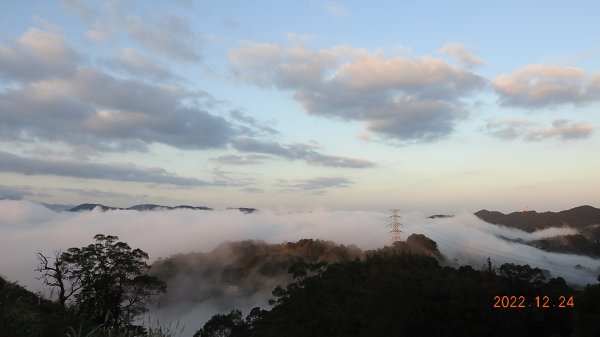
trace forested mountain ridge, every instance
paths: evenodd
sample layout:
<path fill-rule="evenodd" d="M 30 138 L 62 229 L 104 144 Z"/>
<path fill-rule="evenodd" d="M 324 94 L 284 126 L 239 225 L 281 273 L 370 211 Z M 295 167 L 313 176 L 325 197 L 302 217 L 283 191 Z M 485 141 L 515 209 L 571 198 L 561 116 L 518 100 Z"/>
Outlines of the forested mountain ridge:
<path fill-rule="evenodd" d="M 230 337 L 311 336 L 419 336 L 470 336 L 554 336 L 591 337 L 600 335 L 600 285 L 589 286 L 580 292 L 570 288 L 562 278 L 544 279 L 543 271 L 534 267 L 509 264 L 496 267 L 490 263 L 481 271 L 468 266 L 457 268 L 443 267 L 432 257 L 407 253 L 395 246 L 372 252 L 363 260 L 347 261 L 330 265 L 311 277 L 297 272 L 298 277 L 285 288 L 278 287 L 273 292 L 273 307 L 268 310 L 255 308 L 244 318 L 239 310 L 213 316 L 193 337 L 226 336 Z"/>

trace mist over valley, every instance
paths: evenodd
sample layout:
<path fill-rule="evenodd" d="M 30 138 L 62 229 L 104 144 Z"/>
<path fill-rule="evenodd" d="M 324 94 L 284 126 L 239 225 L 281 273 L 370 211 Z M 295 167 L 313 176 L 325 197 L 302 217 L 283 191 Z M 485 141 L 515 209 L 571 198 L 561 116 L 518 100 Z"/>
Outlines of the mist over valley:
<path fill-rule="evenodd" d="M 288 268 L 297 262 L 330 264 L 364 259 L 368 251 L 390 247 L 389 214 L 377 212 L 316 210 L 303 212 L 272 211 L 267 209 L 245 212 L 238 209 L 208 210 L 204 208 L 167 208 L 119 209 L 97 206 L 81 211 L 54 211 L 42 205 L 27 201 L 0 201 L 0 263 L 3 277 L 50 296 L 49 290 L 36 279 L 34 251 L 46 252 L 86 244 L 95 233 L 111 233 L 135 247 L 141 247 L 149 253 L 152 264 L 150 273 L 166 282 L 168 291 L 155 300 L 149 313 L 162 321 L 179 322 L 186 327 L 186 335 L 199 329 L 212 315 L 238 309 L 247 314 L 255 306 L 266 308 L 276 285 L 284 286 L 293 280 Z M 597 257 L 542 250 L 538 242 L 584 233 L 593 225 L 582 226 L 576 223 L 561 223 L 560 227 L 546 226 L 542 229 L 525 231 L 507 226 L 488 223 L 469 213 L 463 212 L 452 216 L 430 218 L 425 214 L 403 213 L 401 223 L 401 241 L 394 246 L 397 250 L 434 257 L 442 265 L 456 267 L 468 265 L 481 270 L 489 257 L 495 267 L 508 263 L 533 266 L 542 269 L 547 278 L 560 277 L 576 288 L 595 283 L 600 271 L 600 261 Z M 569 250 L 578 251 L 576 243 Z"/>

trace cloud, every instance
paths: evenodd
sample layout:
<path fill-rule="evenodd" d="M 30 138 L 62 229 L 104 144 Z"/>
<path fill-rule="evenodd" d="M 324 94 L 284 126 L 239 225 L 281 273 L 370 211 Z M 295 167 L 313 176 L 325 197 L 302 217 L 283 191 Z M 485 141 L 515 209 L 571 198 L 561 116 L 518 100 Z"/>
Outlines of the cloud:
<path fill-rule="evenodd" d="M 439 51 L 443 53 L 447 54 L 459 62 L 468 67 L 475 67 L 483 65 L 483 61 L 472 53 L 469 49 L 458 43 L 448 43 L 442 47 Z"/>
<path fill-rule="evenodd" d="M 93 27 L 86 32 L 85 35 L 90 41 L 97 42 L 103 42 L 113 37 L 116 33 L 114 27 L 109 25 L 109 24 L 98 22 L 93 25 Z"/>
<path fill-rule="evenodd" d="M 342 18 L 350 15 L 351 13 L 346 7 L 338 3 L 326 1 L 317 0 L 312 2 L 319 8 L 324 11 L 329 15 L 334 18 Z"/>
<path fill-rule="evenodd" d="M 96 68 L 86 67 L 74 60 L 73 71 L 55 76 L 28 79 L 19 85 L 7 87 L 0 91 L 0 140 L 33 144 L 42 142 L 51 146 L 65 146 L 68 151 L 42 151 L 45 156 L 54 157 L 72 154 L 82 158 L 105 152 L 149 151 L 150 145 L 158 143 L 181 149 L 195 150 L 224 148 L 230 145 L 244 152 L 255 152 L 256 154 L 244 157 L 217 157 L 217 161 L 225 163 L 252 163 L 268 158 L 258 156 L 264 154 L 274 154 L 281 158 L 292 160 L 303 160 L 312 165 L 360 168 L 374 166 L 370 161 L 321 154 L 313 147 L 299 143 L 282 146 L 258 140 L 262 137 L 278 134 L 276 129 L 238 109 L 230 110 L 227 118 L 207 112 L 219 103 L 210 95 L 202 91 L 189 89 L 181 85 L 147 80 L 152 79 L 171 78 L 175 76 L 134 49 L 124 49 L 120 55 L 109 63 L 136 76 L 133 78 L 121 78 Z"/>
<path fill-rule="evenodd" d="M 278 134 L 279 131 L 259 121 L 255 118 L 243 112 L 239 109 L 230 110 L 229 114 L 231 118 L 240 124 L 244 125 L 243 130 L 248 134 L 258 134 L 271 135 Z"/>
<path fill-rule="evenodd" d="M 222 155 L 217 157 L 212 158 L 210 159 L 220 164 L 229 165 L 246 165 L 259 164 L 264 162 L 265 160 L 272 159 L 271 157 L 263 155 L 248 155 L 244 156 L 234 155 Z"/>
<path fill-rule="evenodd" d="M 305 34 L 290 33 L 292 32 L 288 33 L 287 33 L 285 37 L 288 42 L 293 45 L 305 45 L 309 44 L 315 40 L 315 37 L 311 35 Z"/>
<path fill-rule="evenodd" d="M 560 105 L 569 104 L 579 105 L 600 100 L 600 73 L 588 74 L 581 70 L 576 68 L 537 64 L 524 67 L 509 75 L 500 75 L 493 81 L 493 85 L 498 95 L 501 105 L 530 108 L 556 107 Z"/>
<path fill-rule="evenodd" d="M 86 0 L 60 0 L 60 4 L 68 11 L 82 18 L 83 19 L 88 21 L 92 19 L 96 16 L 96 9 L 91 6 Z"/>
<path fill-rule="evenodd" d="M 162 81 L 167 80 L 178 79 L 180 78 L 167 68 L 154 62 L 147 57 L 132 48 L 124 48 L 119 55 L 118 55 L 113 59 L 107 61 L 107 64 L 114 67 L 122 70 L 134 76 Z"/>
<path fill-rule="evenodd" d="M 537 123 L 532 121 L 519 119 L 492 119 L 487 121 L 486 126 L 487 131 L 493 136 L 497 138 L 508 140 L 515 139 L 521 137 L 528 132 L 529 129 L 538 125 Z"/>
<path fill-rule="evenodd" d="M 240 189 L 240 191 L 248 193 L 256 194 L 260 194 L 265 193 L 265 190 L 260 188 L 252 187 L 248 187 Z"/>
<path fill-rule="evenodd" d="M 393 101 L 390 106 L 385 108 L 390 111 L 389 117 L 369 120 L 365 122 L 366 130 L 392 138 L 400 138 L 406 140 L 417 140 L 426 142 L 438 140 L 452 133 L 456 120 L 464 118 L 468 115 L 468 111 L 463 107 L 455 103 L 440 101 L 428 101 L 409 99 Z M 401 113 L 393 113 L 393 111 L 401 111 Z"/>
<path fill-rule="evenodd" d="M 89 163 L 74 161 L 53 160 L 28 158 L 1 151 L 0 152 L 0 171 L 16 173 L 28 175 L 42 175 L 63 176 L 90 179 L 104 179 L 120 181 L 153 183 L 174 185 L 181 186 L 201 186 L 214 185 L 215 183 L 207 182 L 194 178 L 190 178 L 182 177 L 167 171 L 161 168 L 143 168 L 130 164 L 111 164 Z"/>
<path fill-rule="evenodd" d="M 128 79 L 119 79 L 97 70 L 86 68 L 82 68 L 71 78 L 35 81 L 21 87 L 0 91 L 0 138 L 24 141 L 44 140 L 54 142 L 58 141 L 74 145 L 87 145 L 101 151 L 145 150 L 150 143 L 160 143 L 183 149 L 200 149 L 224 147 L 235 133 L 231 125 L 222 117 L 213 115 L 200 108 L 200 101 L 205 98 L 205 94 L 200 92 L 191 92 L 182 87 L 165 85 L 151 84 L 140 80 Z"/>
<path fill-rule="evenodd" d="M 0 201 L 0 262 L 4 276 L 34 288 L 42 284 L 35 278 L 33 250 L 41 250 L 46 252 L 89 244 L 95 234 L 102 233 L 117 235 L 122 240 L 149 253 L 152 260 L 162 257 L 193 251 L 209 252 L 222 242 L 252 239 L 264 240 L 271 243 L 279 243 L 309 238 L 328 240 L 347 245 L 355 244 L 364 249 L 374 249 L 389 244 L 389 234 L 386 226 L 389 214 L 369 211 L 336 211 L 318 210 L 297 212 L 275 211 L 263 209 L 256 213 L 246 215 L 236 211 L 201 212 L 189 210 L 160 211 L 152 212 L 121 211 L 72 213 L 55 213 L 40 205 L 26 201 Z M 529 240 L 536 240 L 550 233 L 527 233 L 519 230 L 487 224 L 469 213 L 459 213 L 453 218 L 431 220 L 417 214 L 402 214 L 402 240 L 412 233 L 422 233 L 437 242 L 441 253 L 447 256 L 448 260 L 458 264 L 467 263 L 479 268 L 490 255 L 495 266 L 508 261 L 546 268 L 555 276 L 564 276 L 568 281 L 580 284 L 595 283 L 600 261 L 582 256 L 546 252 L 530 246 L 504 240 L 499 237 Z M 595 271 L 590 273 L 574 268 L 578 263 Z M 21 244 L 26 237 L 28 245 Z"/>
<path fill-rule="evenodd" d="M 295 192 L 299 191 L 310 192 L 317 195 L 323 195 L 327 193 L 327 189 L 334 188 L 347 188 L 355 182 L 343 177 L 315 177 L 317 178 L 303 179 L 291 181 L 285 180 L 280 180 L 280 186 L 286 191 L 290 191 Z"/>
<path fill-rule="evenodd" d="M 528 135 L 527 136 L 528 140 L 542 140 L 550 138 L 558 138 L 564 140 L 568 140 L 589 138 L 595 130 L 595 127 L 587 123 L 583 122 L 578 123 L 563 119 L 557 119 L 552 122 L 552 127 L 535 130 Z"/>
<path fill-rule="evenodd" d="M 485 83 L 483 78 L 471 72 L 449 64 L 445 60 L 428 57 L 387 57 L 379 53 L 371 53 L 364 50 L 345 46 L 338 46 L 327 49 L 316 50 L 297 46 L 287 48 L 270 44 L 246 43 L 228 52 L 232 75 L 239 80 L 261 87 L 273 87 L 292 92 L 294 98 L 308 114 L 331 117 L 347 121 L 354 120 L 364 122 L 367 130 L 386 138 L 407 142 L 423 142 L 437 140 L 450 134 L 454 129 L 455 123 L 468 115 L 468 111 L 461 99 L 473 92 L 482 89 Z"/>
<path fill-rule="evenodd" d="M 36 279 L 34 251 L 49 253 L 56 249 L 65 250 L 70 247 L 80 247 L 93 242 L 92 237 L 98 233 L 113 234 L 131 246 L 148 252 L 152 262 L 160 257 L 164 258 L 175 254 L 196 251 L 208 252 L 214 249 L 222 242 L 255 239 L 277 244 L 304 238 L 334 239 L 341 244 L 360 244 L 368 249 L 380 246 L 387 238 L 369 236 L 364 224 L 376 223 L 381 214 L 373 212 L 305 212 L 289 214 L 264 210 L 251 214 L 243 214 L 237 210 L 203 212 L 203 211 L 180 210 L 151 212 L 121 211 L 72 213 L 68 212 L 54 213 L 35 203 L 0 201 L 0 263 L 2 275 L 12 281 L 16 281 L 33 291 L 42 290 L 46 295 L 50 292 Z M 214 305 L 209 307 L 212 311 L 203 310 L 205 315 L 195 312 L 188 306 L 190 298 L 187 303 L 172 303 L 184 312 L 177 313 L 172 322 L 179 320 L 186 327 L 183 336 L 189 337 L 216 313 Z M 260 302 L 266 304 L 273 288 L 265 289 Z M 185 287 L 171 286 L 171 291 L 175 293 Z M 172 319 L 161 315 L 156 318 L 164 322 Z M 237 307 L 243 300 L 227 304 Z M 198 287 L 197 283 L 190 286 Z"/>
<path fill-rule="evenodd" d="M 109 199 L 124 198 L 131 198 L 131 195 L 127 194 L 117 193 L 90 188 L 85 188 L 81 189 L 75 188 L 59 188 L 58 190 L 62 191 L 67 192 L 73 193 L 82 197 L 89 198 L 94 198 L 94 200 L 97 198 L 105 198 Z M 144 197 L 146 196 L 141 196 Z"/>
<path fill-rule="evenodd" d="M 201 55 L 198 50 L 202 38 L 199 34 L 195 33 L 186 19 L 166 14 L 158 15 L 154 20 L 143 19 L 136 16 L 128 16 L 122 20 L 122 24 L 130 38 L 131 38 L 150 51 L 157 52 L 177 60 L 193 62 L 201 60 Z"/>
<path fill-rule="evenodd" d="M 55 33 L 45 31 L 35 28 L 31 28 L 16 39 L 15 43 L 11 45 L 5 45 L 0 42 L 0 74 L 7 79 L 21 81 L 25 81 L 45 78 L 64 77 L 73 74 L 76 70 L 76 64 L 82 59 L 79 55 L 67 45 L 63 37 Z"/>
<path fill-rule="evenodd" d="M 589 138 L 595 131 L 596 127 L 584 122 L 575 122 L 564 119 L 555 119 L 550 127 L 542 127 L 539 123 L 527 120 L 513 119 L 494 119 L 487 122 L 486 128 L 491 135 L 497 138 L 509 140 L 520 138 L 529 141 L 539 141 L 553 138 L 557 138 L 563 140 L 571 140 Z"/>
<path fill-rule="evenodd" d="M 317 147 L 313 145 L 301 143 L 295 143 L 284 145 L 274 142 L 263 141 L 250 138 L 238 138 L 231 144 L 235 149 L 242 152 L 248 152 L 268 154 L 292 160 L 302 160 L 311 165 L 322 166 L 352 168 L 367 168 L 372 167 L 376 165 L 368 160 L 326 155 L 315 150 Z"/>
<path fill-rule="evenodd" d="M 502 238 L 529 240 L 534 240 L 551 235 L 572 234 L 574 229 L 555 229 L 551 231 L 544 230 L 539 232 L 529 233 L 518 230 L 490 224 L 481 220 L 469 213 L 461 212 L 450 218 L 434 220 L 426 220 L 415 214 L 405 214 L 403 221 L 403 236 L 412 233 L 421 233 L 437 242 L 439 250 L 457 266 L 467 264 L 480 268 L 488 256 L 496 267 L 507 262 L 522 264 L 527 264 L 551 271 L 552 277 L 561 276 L 571 283 L 582 285 L 596 283 L 595 279 L 600 271 L 600 260 L 587 257 L 568 254 L 550 253 L 528 245 L 510 242 Z M 591 272 L 580 270 L 576 267 L 577 263 L 590 269 Z"/>
<path fill-rule="evenodd" d="M 389 243 L 388 213 L 361 211 L 335 211 L 319 210 L 296 212 L 264 210 L 250 214 L 243 214 L 236 210 L 208 212 L 185 210 L 147 212 L 125 211 L 62 213 L 53 212 L 38 204 L 26 201 L 0 201 L 0 264 L 4 276 L 25 286 L 32 291 L 47 290 L 36 277 L 34 251 L 49 253 L 55 250 L 88 245 L 96 233 L 116 235 L 131 246 L 148 252 L 152 261 L 180 253 L 213 251 L 221 242 L 254 239 L 276 244 L 310 238 L 333 241 L 345 245 L 356 245 L 363 249 L 377 249 Z M 548 231 L 541 233 L 529 233 L 485 223 L 471 214 L 459 213 L 453 218 L 431 220 L 419 214 L 402 214 L 402 240 L 414 233 L 421 233 L 437 242 L 439 250 L 453 267 L 468 263 L 479 270 L 489 256 L 495 267 L 507 262 L 529 265 L 549 270 L 553 277 L 562 276 L 570 283 L 581 285 L 595 284 L 600 267 L 600 260 L 576 255 L 551 253 L 526 245 L 504 240 L 499 237 L 533 240 L 550 235 Z M 185 327 L 185 334 L 189 336 L 214 314 L 215 306 L 200 307 L 172 304 L 190 311 L 178 312 L 171 317 L 157 316 L 160 321 L 179 320 Z M 218 309 L 227 312 L 240 304 L 233 299 L 227 306 Z M 555 230 L 555 234 L 567 234 L 570 230 Z M 172 289 L 181 289 L 185 286 L 198 287 L 196 283 Z M 263 300 L 271 297 L 268 289 Z M 577 265 L 583 266 L 589 270 L 577 269 Z"/>
<path fill-rule="evenodd" d="M 33 195 L 30 188 L 26 187 L 4 186 L 0 185 L 0 200 L 20 200 L 28 196 Z"/>
<path fill-rule="evenodd" d="M 136 6 L 135 3 L 120 1 L 111 1 L 94 4 L 81 0 L 63 0 L 62 5 L 69 12 L 79 17 L 83 23 L 90 27 L 85 34 L 92 42 L 103 42 L 112 38 L 119 37 L 118 33 L 124 32 L 127 37 L 141 46 L 147 51 L 164 56 L 177 61 L 196 62 L 201 60 L 200 46 L 203 39 L 201 35 L 195 32 L 187 18 L 170 14 L 165 12 L 153 11 L 145 13 L 143 18 L 139 16 L 130 14 L 131 8 Z"/>

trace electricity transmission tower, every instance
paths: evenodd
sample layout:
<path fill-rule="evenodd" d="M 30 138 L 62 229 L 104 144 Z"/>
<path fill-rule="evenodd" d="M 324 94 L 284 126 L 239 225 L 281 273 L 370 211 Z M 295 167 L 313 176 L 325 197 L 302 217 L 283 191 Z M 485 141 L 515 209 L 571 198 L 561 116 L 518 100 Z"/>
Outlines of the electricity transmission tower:
<path fill-rule="evenodd" d="M 401 216 L 398 214 L 399 210 L 400 209 L 391 209 L 392 215 L 388 218 L 392 220 L 388 226 L 392 229 L 390 230 L 391 236 L 391 241 L 393 245 L 396 242 L 400 241 L 400 234 L 401 232 L 399 228 L 401 224 L 399 220 L 400 220 Z"/>

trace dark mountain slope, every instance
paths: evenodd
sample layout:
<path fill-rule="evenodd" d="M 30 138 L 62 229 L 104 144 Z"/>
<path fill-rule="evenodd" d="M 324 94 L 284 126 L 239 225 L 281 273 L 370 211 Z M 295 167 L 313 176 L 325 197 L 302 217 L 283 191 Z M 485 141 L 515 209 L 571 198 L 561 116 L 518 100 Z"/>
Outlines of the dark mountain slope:
<path fill-rule="evenodd" d="M 67 327 L 82 327 L 86 332 L 93 328 L 92 322 L 82 317 L 77 316 L 73 312 L 63 310 L 58 303 L 50 301 L 44 298 L 27 290 L 16 283 L 10 282 L 0 276 L 0 337 L 48 337 L 65 336 L 67 332 Z"/>
<path fill-rule="evenodd" d="M 513 336 L 518 337 L 541 336 L 600 336 L 600 330 L 600 285 L 589 286 L 581 292 L 568 287 L 562 278 L 545 280 L 542 270 L 528 266 L 520 266 L 507 263 L 494 270 L 491 265 L 480 271 L 466 265 L 459 268 L 443 267 L 432 257 L 379 250 L 371 253 L 365 259 L 349 261 L 331 265 L 319 273 L 310 277 L 301 276 L 284 288 L 278 288 L 273 291 L 273 307 L 267 310 L 253 309 L 244 320 L 240 311 L 233 311 L 225 315 L 215 315 L 193 337 L 217 336 L 224 332 L 230 337 L 311 336 L 384 336 L 447 337 Z M 547 308 L 536 300 L 536 296 L 548 296 Z M 560 308 L 562 295 L 564 307 Z"/>
<path fill-rule="evenodd" d="M 493 224 L 497 224 L 520 229 L 529 232 L 552 227 L 562 227 L 567 226 L 578 229 L 583 229 L 591 225 L 600 224 L 600 209 L 590 206 L 580 206 L 572 209 L 559 212 L 547 212 L 539 213 L 535 211 L 514 212 L 509 214 L 506 214 L 496 211 L 481 210 L 475 213 L 476 216 L 485 221 Z"/>
<path fill-rule="evenodd" d="M 571 254 L 584 255 L 592 257 L 600 257 L 600 209 L 589 206 L 580 206 L 572 209 L 559 212 L 547 212 L 539 213 L 534 211 L 516 212 L 505 214 L 495 211 L 482 210 L 475 213 L 476 216 L 485 221 L 494 224 L 520 229 L 529 232 L 554 227 L 563 227 L 567 226 L 578 230 L 578 234 L 561 235 L 530 241 L 522 240 L 518 240 L 519 242 L 531 245 L 547 251 Z"/>

